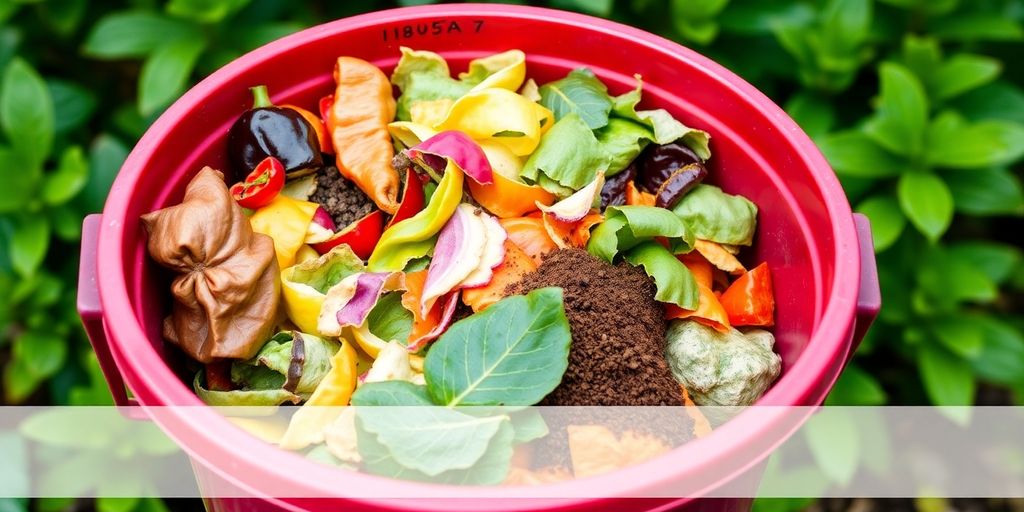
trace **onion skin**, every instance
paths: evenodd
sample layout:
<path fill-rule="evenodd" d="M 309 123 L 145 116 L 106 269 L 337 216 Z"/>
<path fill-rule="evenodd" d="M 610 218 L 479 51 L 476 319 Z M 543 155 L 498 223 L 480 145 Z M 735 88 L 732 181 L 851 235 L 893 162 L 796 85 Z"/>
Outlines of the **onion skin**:
<path fill-rule="evenodd" d="M 707 176 L 708 172 L 706 168 L 700 163 L 692 163 L 676 170 L 664 181 L 658 189 L 655 196 L 655 206 L 665 208 L 670 208 L 680 201 L 680 199 Z"/>

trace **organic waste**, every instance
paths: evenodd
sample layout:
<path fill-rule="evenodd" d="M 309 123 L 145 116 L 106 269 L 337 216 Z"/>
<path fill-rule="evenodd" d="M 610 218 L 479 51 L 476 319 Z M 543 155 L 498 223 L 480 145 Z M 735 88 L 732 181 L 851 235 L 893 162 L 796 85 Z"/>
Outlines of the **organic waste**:
<path fill-rule="evenodd" d="M 781 371 L 770 332 L 746 329 L 775 325 L 770 266 L 761 262 L 748 271 L 738 255 L 756 238 L 757 205 L 715 186 L 708 133 L 684 125 L 664 109 L 642 109 L 642 84 L 615 96 L 592 71 L 582 67 L 544 85 L 527 78 L 526 55 L 516 49 L 474 60 L 455 78 L 441 55 L 404 48 L 391 75 L 361 59 L 345 56 L 336 60 L 333 86 L 313 109 L 273 104 L 266 87 L 253 87 L 254 103 L 231 128 L 225 150 L 235 184 L 230 190 L 219 172 L 206 168 L 189 183 L 183 203 L 143 216 L 152 258 L 176 273 L 163 336 L 199 364 L 192 383 L 199 397 L 210 405 L 297 406 L 285 430 L 261 436 L 317 460 L 402 478 L 460 484 L 538 483 L 604 472 L 663 453 L 683 438 L 706 434 L 710 426 L 693 405 L 744 405 L 757 401 Z M 550 422 L 531 405 L 557 406 L 674 406 L 679 420 L 631 425 L 612 417 L 607 425 Z"/>

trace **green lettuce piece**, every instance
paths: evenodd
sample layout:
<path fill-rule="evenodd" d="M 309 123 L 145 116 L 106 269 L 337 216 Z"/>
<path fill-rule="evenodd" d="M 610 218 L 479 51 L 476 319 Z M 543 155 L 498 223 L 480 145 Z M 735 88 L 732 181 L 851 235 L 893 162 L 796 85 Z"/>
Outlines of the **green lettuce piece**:
<path fill-rule="evenodd" d="M 576 113 L 592 129 L 598 129 L 607 125 L 609 121 L 609 116 L 613 103 L 606 86 L 588 68 L 580 68 L 572 71 L 564 78 L 544 85 L 539 88 L 539 93 L 541 97 L 540 104 L 551 110 L 557 122 L 571 113 Z"/>
<path fill-rule="evenodd" d="M 699 291 L 694 277 L 688 268 L 663 246 L 653 241 L 645 241 L 624 253 L 624 259 L 632 265 L 642 267 L 649 276 L 654 280 L 656 287 L 655 299 L 660 302 L 674 304 L 686 309 L 693 310 L 697 309 L 699 302 Z"/>
<path fill-rule="evenodd" d="M 593 181 L 598 173 L 606 171 L 609 166 L 610 157 L 585 122 L 576 113 L 570 113 L 552 126 L 550 130 L 543 136 L 537 148 L 524 165 L 520 176 L 529 183 L 535 183 L 555 194 L 565 198 L 566 189 L 577 191 Z"/>
<path fill-rule="evenodd" d="M 193 387 L 198 397 L 206 404 L 212 406 L 276 406 L 288 402 L 295 404 L 301 403 L 302 398 L 297 395 L 282 389 L 216 391 L 206 389 L 203 385 L 202 379 L 203 371 L 199 370 L 194 378 Z"/>
<path fill-rule="evenodd" d="M 338 342 L 296 331 L 283 331 L 272 337 L 252 359 L 233 363 L 231 369 L 232 381 L 246 389 L 266 389 L 284 386 L 291 366 L 295 360 L 294 345 L 296 335 L 302 338 L 301 365 L 300 377 L 294 389 L 294 393 L 304 396 L 312 393 L 331 367 L 330 358 L 342 347 Z"/>
<path fill-rule="evenodd" d="M 361 259 L 353 253 L 349 245 L 340 245 L 319 258 L 298 264 L 282 274 L 282 279 L 291 282 L 307 285 L 325 295 L 331 287 L 349 276 L 364 271 L 364 265 Z"/>
<path fill-rule="evenodd" d="M 747 246 L 751 245 L 756 229 L 758 208 L 752 202 L 741 196 L 727 194 L 717 187 L 702 184 L 695 187 L 674 206 L 673 210 L 686 224 L 696 238 L 720 243 Z"/>
<path fill-rule="evenodd" d="M 707 132 L 688 127 L 675 119 L 665 109 L 649 110 L 635 110 L 642 96 L 642 82 L 638 81 L 637 86 L 634 90 L 614 98 L 613 110 L 614 114 L 637 122 L 652 129 L 653 141 L 657 144 L 666 144 L 680 139 L 700 157 L 706 161 L 711 155 L 708 144 L 710 136 Z"/>
<path fill-rule="evenodd" d="M 691 250 L 695 241 L 694 237 L 683 221 L 675 214 L 667 209 L 649 206 L 625 205 L 606 208 L 605 220 L 594 229 L 587 246 L 587 251 L 611 264 L 618 253 L 635 246 L 641 242 L 656 237 L 668 238 L 674 253 L 683 253 Z"/>
<path fill-rule="evenodd" d="M 429 101 L 443 99 L 456 100 L 468 92 L 474 85 L 451 78 L 447 63 L 439 56 L 431 52 L 414 51 L 403 47 L 401 57 L 391 77 L 391 81 L 402 93 L 397 102 L 396 109 L 396 120 L 409 122 L 411 105 L 418 101 Z"/>
<path fill-rule="evenodd" d="M 414 322 L 413 313 L 404 307 L 401 302 L 402 292 L 390 292 L 383 295 L 368 315 L 366 320 L 368 328 L 372 334 L 385 341 L 396 341 L 405 347 Z"/>
<path fill-rule="evenodd" d="M 650 128 L 630 120 L 616 117 L 611 117 L 606 126 L 595 131 L 597 139 L 610 157 L 609 166 L 605 177 L 610 177 L 624 170 L 642 151 L 655 137 Z"/>

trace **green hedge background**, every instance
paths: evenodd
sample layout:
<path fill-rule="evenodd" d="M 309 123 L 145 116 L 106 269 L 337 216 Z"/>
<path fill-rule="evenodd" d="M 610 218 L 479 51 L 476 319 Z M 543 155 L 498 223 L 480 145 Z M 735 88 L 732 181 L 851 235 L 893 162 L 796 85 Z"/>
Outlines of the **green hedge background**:
<path fill-rule="evenodd" d="M 885 308 L 828 401 L 848 405 L 913 404 L 1024 404 L 1024 266 L 1021 255 L 1024 207 L 1021 177 L 1024 134 L 1024 0 L 552 0 L 521 2 L 580 11 L 621 21 L 677 40 L 719 61 L 772 97 L 812 136 L 834 167 L 854 208 L 871 218 Z M 428 1 L 156 0 L 0 0 L 0 324 L 0 393 L 5 404 L 103 404 L 111 401 L 74 308 L 78 245 L 83 215 L 101 210 L 108 189 L 128 151 L 153 120 L 190 85 L 250 49 L 306 27 L 353 14 Z M 0 500 L 0 511 L 59 510 L 69 504 L 61 500 Z M 99 500 L 100 511 L 163 510 L 159 500 Z M 758 502 L 759 510 L 784 510 L 808 507 L 813 500 Z M 842 460 L 830 464 L 829 474 L 841 479 L 847 468 Z M 918 500 L 920 510 L 942 509 L 944 501 Z"/>

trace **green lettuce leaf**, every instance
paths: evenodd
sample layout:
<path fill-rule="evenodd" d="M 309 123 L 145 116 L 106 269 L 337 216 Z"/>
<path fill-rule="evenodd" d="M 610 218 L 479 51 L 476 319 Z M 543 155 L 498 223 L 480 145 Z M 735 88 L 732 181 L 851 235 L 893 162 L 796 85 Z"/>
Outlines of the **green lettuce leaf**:
<path fill-rule="evenodd" d="M 372 334 L 385 341 L 395 340 L 405 347 L 414 322 L 413 313 L 404 307 L 401 302 L 403 292 L 390 292 L 383 295 L 367 316 L 367 326 Z"/>
<path fill-rule="evenodd" d="M 282 273 L 282 279 L 290 282 L 307 285 L 324 295 L 333 286 L 349 276 L 364 271 L 364 265 L 361 259 L 353 253 L 349 245 L 340 245 L 321 257 L 313 260 L 309 260 L 294 266 Z"/>
<path fill-rule="evenodd" d="M 297 395 L 280 388 L 275 389 L 255 390 L 214 391 L 204 388 L 202 380 L 203 370 L 199 370 L 194 378 L 193 387 L 198 397 L 206 404 L 212 406 L 276 406 L 288 402 L 295 404 L 301 403 L 302 398 Z"/>
<path fill-rule="evenodd" d="M 625 206 L 613 206 L 606 209 L 604 222 L 600 223 L 593 231 L 586 250 L 593 255 L 611 263 L 619 252 L 635 246 L 641 242 L 656 237 L 668 238 L 674 253 L 690 252 L 695 241 L 693 235 L 679 216 L 666 209 L 649 206 L 627 205 Z"/>
<path fill-rule="evenodd" d="M 414 51 L 403 47 L 401 57 L 391 77 L 391 81 L 402 93 L 397 102 L 396 119 L 400 121 L 410 121 L 410 107 L 414 102 L 444 99 L 456 100 L 468 92 L 474 85 L 451 78 L 448 64 L 439 56 L 430 52 Z"/>
<path fill-rule="evenodd" d="M 624 259 L 632 265 L 642 267 L 649 276 L 655 281 L 656 289 L 655 299 L 660 302 L 674 304 L 686 309 L 693 310 L 697 309 L 699 302 L 699 291 L 694 277 L 687 267 L 662 245 L 653 241 L 646 241 L 624 253 Z"/>
<path fill-rule="evenodd" d="M 603 172 L 608 169 L 610 157 L 585 122 L 576 113 L 570 113 L 552 126 L 550 130 L 543 136 L 537 148 L 527 161 L 519 175 L 529 183 L 536 183 L 555 194 L 564 197 L 566 190 L 577 191 L 594 180 L 598 172 Z M 553 187 L 551 182 L 559 186 Z"/>
<path fill-rule="evenodd" d="M 450 406 L 469 405 L 534 405 L 559 385 L 567 366 L 571 336 L 562 301 L 562 290 L 558 288 L 541 288 L 523 296 L 507 297 L 484 310 L 452 325 L 432 346 L 426 356 L 424 371 L 428 391 L 434 403 Z"/>
<path fill-rule="evenodd" d="M 609 166 L 605 177 L 610 177 L 624 170 L 642 151 L 654 138 L 653 133 L 650 128 L 630 120 L 616 117 L 611 117 L 605 127 L 595 131 L 596 137 L 604 149 L 610 156 Z"/>
<path fill-rule="evenodd" d="M 634 90 L 614 98 L 613 113 L 626 119 L 630 119 L 650 128 L 653 134 L 653 141 L 657 144 L 666 144 L 680 139 L 698 155 L 706 161 L 710 156 L 710 150 L 708 145 L 710 136 L 707 132 L 687 127 L 676 119 L 664 109 L 650 110 L 635 110 L 642 96 L 642 82 L 638 81 L 637 86 Z"/>
<path fill-rule="evenodd" d="M 695 187 L 674 206 L 673 210 L 686 224 L 696 238 L 721 243 L 747 246 L 751 245 L 756 230 L 758 209 L 752 202 L 741 196 L 727 194 L 717 187 L 702 184 Z"/>
<path fill-rule="evenodd" d="M 560 120 L 572 113 L 576 114 L 592 129 L 598 129 L 607 125 L 609 121 L 609 115 L 613 103 L 606 86 L 588 68 L 580 68 L 572 71 L 564 78 L 544 85 L 539 88 L 539 93 L 541 97 L 540 104 L 552 111 L 556 120 Z"/>
<path fill-rule="evenodd" d="M 331 368 L 330 358 L 342 347 L 338 342 L 312 335 L 295 331 L 284 331 L 273 336 L 252 359 L 233 363 L 231 369 L 232 381 L 246 389 L 268 389 L 285 386 L 290 367 L 294 363 L 301 364 L 300 377 L 294 388 L 294 393 L 304 396 L 311 394 Z M 301 359 L 295 359 L 297 354 L 294 349 L 295 335 L 301 337 L 302 342 Z"/>

